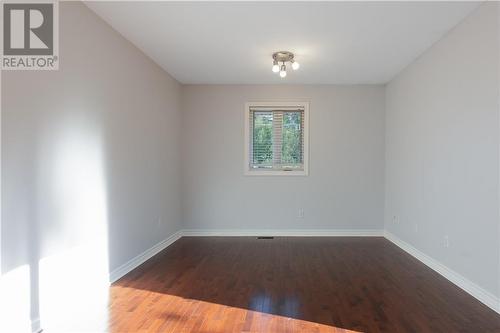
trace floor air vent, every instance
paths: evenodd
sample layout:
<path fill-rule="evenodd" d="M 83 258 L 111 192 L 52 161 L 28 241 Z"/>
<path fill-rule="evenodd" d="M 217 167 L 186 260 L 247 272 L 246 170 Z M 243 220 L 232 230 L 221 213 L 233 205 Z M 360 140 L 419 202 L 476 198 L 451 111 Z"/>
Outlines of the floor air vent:
<path fill-rule="evenodd" d="M 274 237 L 270 236 L 258 236 L 257 239 L 274 239 Z"/>

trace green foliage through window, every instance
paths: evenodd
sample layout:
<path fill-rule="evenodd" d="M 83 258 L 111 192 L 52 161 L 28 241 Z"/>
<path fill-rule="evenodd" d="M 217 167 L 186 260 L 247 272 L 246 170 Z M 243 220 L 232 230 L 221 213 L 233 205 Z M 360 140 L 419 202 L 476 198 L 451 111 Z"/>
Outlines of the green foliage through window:
<path fill-rule="evenodd" d="M 301 126 L 301 112 L 285 112 L 283 116 L 282 143 L 282 152 L 281 161 L 283 165 L 296 165 L 302 163 L 302 148 L 301 135 L 302 131 Z"/>
<path fill-rule="evenodd" d="M 254 164 L 263 165 L 263 166 L 267 165 L 271 166 L 273 161 L 273 113 L 255 112 L 253 120 L 254 121 L 253 128 L 253 154 Z"/>
<path fill-rule="evenodd" d="M 258 168 L 286 167 L 295 168 L 301 168 L 303 164 L 303 152 L 302 150 L 303 130 L 302 126 L 303 122 L 303 111 L 253 111 L 251 115 L 252 127 L 253 131 L 252 136 L 252 166 Z"/>

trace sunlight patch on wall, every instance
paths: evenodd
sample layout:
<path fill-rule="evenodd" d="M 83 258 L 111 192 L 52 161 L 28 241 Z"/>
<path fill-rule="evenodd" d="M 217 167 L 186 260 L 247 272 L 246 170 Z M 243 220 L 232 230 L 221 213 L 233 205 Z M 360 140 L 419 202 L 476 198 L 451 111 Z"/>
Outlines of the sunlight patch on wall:
<path fill-rule="evenodd" d="M 100 133 L 87 118 L 74 117 L 62 122 L 60 131 L 43 145 L 49 155 L 43 155 L 46 159 L 43 167 L 49 176 L 43 183 L 44 193 L 39 194 L 42 199 L 44 210 L 41 214 L 44 220 L 44 228 L 40 246 L 43 254 L 39 264 L 40 313 L 42 328 L 55 331 L 102 331 L 102 326 L 106 323 L 109 287 L 106 182 L 103 161 L 103 150 Z"/>
<path fill-rule="evenodd" d="M 30 269 L 28 265 L 23 265 L 5 274 L 0 276 L 0 332 L 31 332 L 30 309 L 31 298 L 30 291 Z"/>

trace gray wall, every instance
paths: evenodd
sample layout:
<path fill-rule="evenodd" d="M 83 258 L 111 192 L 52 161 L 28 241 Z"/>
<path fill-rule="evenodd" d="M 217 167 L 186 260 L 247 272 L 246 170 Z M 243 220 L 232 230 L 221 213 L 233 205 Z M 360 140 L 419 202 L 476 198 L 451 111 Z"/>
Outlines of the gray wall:
<path fill-rule="evenodd" d="M 386 211 L 385 226 L 388 231 L 495 295 L 500 295 L 499 286 L 499 113 L 498 105 L 499 79 L 498 27 L 495 3 L 487 3 L 458 26 L 405 70 L 387 86 L 386 105 Z M 446 247 L 445 235 L 449 237 L 449 247 Z"/>
<path fill-rule="evenodd" d="M 384 155 L 384 86 L 300 86 L 292 85 L 270 86 L 183 86 L 183 120 L 182 133 L 183 175 L 183 227 L 190 229 L 224 229 L 228 230 L 273 229 L 383 229 Z M 310 100 L 310 147 L 309 176 L 244 176 L 244 102 L 287 100 Z M 298 217 L 298 208 L 304 208 L 304 219 Z"/>
<path fill-rule="evenodd" d="M 28 264 L 33 279 L 42 279 L 43 273 L 60 265 L 59 272 L 51 272 L 54 276 L 63 275 L 60 282 L 70 279 L 73 271 L 82 269 L 90 258 L 88 269 L 90 273 L 101 268 L 112 270 L 166 238 L 180 229 L 180 108 L 181 86 L 133 45 L 122 37 L 81 3 L 60 2 L 60 69 L 56 71 L 7 71 L 2 73 L 2 188 L 3 196 L 2 219 L 2 272 L 7 273 Z M 70 252 L 74 256 L 66 262 L 63 257 Z M 36 303 L 37 290 L 32 290 L 32 297 Z M 65 296 L 53 294 L 55 300 Z M 79 266 L 69 261 L 80 261 Z M 71 309 L 70 304 L 60 304 Z"/>
<path fill-rule="evenodd" d="M 60 71 L 2 72 L 2 274 L 32 300 L 27 315 L 36 320 L 42 302 L 57 315 L 56 321 L 92 308 L 97 317 L 103 308 L 89 307 L 84 298 L 102 292 L 101 306 L 105 306 L 107 273 L 181 229 L 234 230 L 371 230 L 384 228 L 384 183 L 385 189 L 385 229 L 494 294 L 500 296 L 499 151 L 499 42 L 496 4 L 486 4 L 385 86 L 182 86 L 82 5 L 63 2 L 60 9 Z M 257 100 L 295 100 L 310 100 L 310 172 L 308 177 L 250 177 L 243 174 L 244 128 L 244 103 Z M 96 330 L 95 322 L 70 323 L 82 330 Z M 14 298 L 20 299 L 18 289 L 2 286 L 2 291 L 10 289 Z M 304 209 L 304 219 L 297 216 L 300 208 Z M 444 236 L 449 237 L 449 247 L 445 247 Z M 44 318 L 54 319 L 49 312 Z"/>

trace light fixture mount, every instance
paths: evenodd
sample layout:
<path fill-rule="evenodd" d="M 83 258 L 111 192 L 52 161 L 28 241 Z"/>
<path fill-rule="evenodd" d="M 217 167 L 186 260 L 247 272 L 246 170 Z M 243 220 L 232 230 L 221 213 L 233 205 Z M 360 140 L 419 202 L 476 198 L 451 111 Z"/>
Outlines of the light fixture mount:
<path fill-rule="evenodd" d="M 291 63 L 291 66 L 293 70 L 297 70 L 299 67 L 299 63 L 295 61 L 295 57 L 293 53 L 288 51 L 279 51 L 272 54 L 273 61 L 273 64 L 272 71 L 276 73 L 280 72 L 279 73 L 280 77 L 282 78 L 286 77 L 287 74 L 286 69 L 286 62 Z"/>
<path fill-rule="evenodd" d="M 279 62 L 292 62 L 294 59 L 294 55 L 292 52 L 286 51 L 280 51 L 276 52 L 272 55 L 273 59 Z"/>

